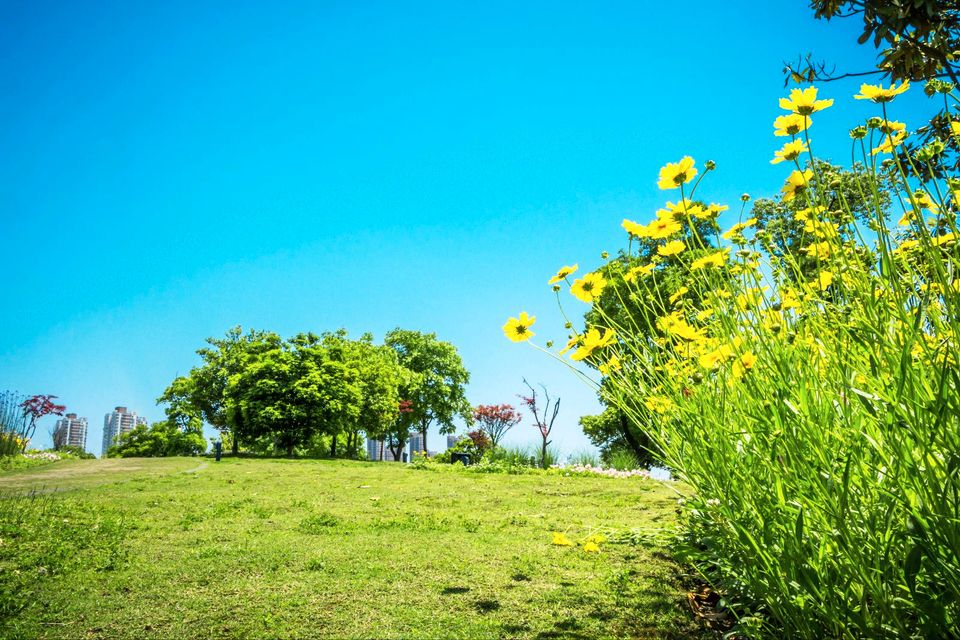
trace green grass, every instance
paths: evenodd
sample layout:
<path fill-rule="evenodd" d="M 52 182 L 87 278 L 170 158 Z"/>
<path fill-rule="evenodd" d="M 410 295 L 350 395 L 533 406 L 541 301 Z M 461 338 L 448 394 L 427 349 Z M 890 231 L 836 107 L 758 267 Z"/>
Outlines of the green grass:
<path fill-rule="evenodd" d="M 552 531 L 564 531 L 575 541 L 600 530 L 608 534 L 672 526 L 675 495 L 670 487 L 652 481 L 534 475 L 471 474 L 452 471 L 420 471 L 398 464 L 336 461 L 173 459 L 66 461 L 0 476 L 0 637 L 140 638 L 153 637 L 517 638 L 690 637 L 699 633 L 685 605 L 678 569 L 660 546 L 605 543 L 599 555 L 550 544 Z M 15 497 L 42 488 L 39 498 Z"/>

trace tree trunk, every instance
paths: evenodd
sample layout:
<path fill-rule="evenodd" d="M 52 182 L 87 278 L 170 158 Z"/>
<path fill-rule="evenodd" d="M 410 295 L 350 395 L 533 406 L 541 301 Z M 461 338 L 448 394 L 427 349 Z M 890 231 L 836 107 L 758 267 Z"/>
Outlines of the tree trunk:
<path fill-rule="evenodd" d="M 294 445 L 295 444 L 291 443 L 287 445 L 287 456 L 292 458 L 293 457 L 294 449 Z"/>
<path fill-rule="evenodd" d="M 379 461 L 383 461 L 384 457 L 384 449 L 386 445 L 384 440 L 381 440 L 380 442 Z"/>
<path fill-rule="evenodd" d="M 331 458 L 335 458 L 337 451 L 337 433 L 334 433 L 332 438 L 330 454 Z"/>
<path fill-rule="evenodd" d="M 427 441 L 427 435 L 428 425 L 422 425 L 421 433 L 422 437 L 422 445 L 425 456 L 428 450 Z"/>
<path fill-rule="evenodd" d="M 235 457 L 238 453 L 238 446 L 239 446 L 237 433 L 234 430 L 232 440 L 232 453 Z"/>
<path fill-rule="evenodd" d="M 545 437 L 542 442 L 541 461 L 541 467 L 545 470 L 547 467 L 547 462 L 546 458 L 547 450 L 547 441 Z"/>

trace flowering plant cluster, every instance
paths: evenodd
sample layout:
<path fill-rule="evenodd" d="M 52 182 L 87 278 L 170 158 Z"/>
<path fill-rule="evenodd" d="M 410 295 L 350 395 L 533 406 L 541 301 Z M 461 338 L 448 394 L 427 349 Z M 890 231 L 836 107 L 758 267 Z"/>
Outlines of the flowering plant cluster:
<path fill-rule="evenodd" d="M 43 452 L 29 453 L 25 453 L 21 456 L 26 459 L 32 460 L 57 461 L 61 460 L 61 457 L 57 454 L 52 452 L 42 451 Z"/>
<path fill-rule="evenodd" d="M 560 470 L 566 473 L 575 475 L 608 477 L 617 478 L 623 478 L 638 477 L 647 479 L 651 478 L 650 472 L 645 469 L 638 469 L 620 470 L 612 468 L 607 468 L 585 464 L 575 464 L 570 466 L 552 465 L 551 468 Z"/>
<path fill-rule="evenodd" d="M 624 219 L 628 247 L 617 261 L 575 279 L 580 265 L 564 266 L 549 280 L 559 300 L 564 286 L 574 298 L 590 305 L 584 331 L 572 330 L 566 345 L 555 354 L 600 371 L 600 397 L 646 431 L 674 476 L 693 488 L 697 497 L 682 507 L 688 555 L 719 591 L 745 607 L 737 614 L 746 629 L 779 637 L 920 637 L 940 629 L 960 627 L 960 456 L 960 252 L 957 245 L 960 178 L 949 175 L 945 154 L 960 143 L 960 100 L 948 82 L 928 85 L 928 95 L 944 96 L 948 126 L 924 128 L 937 134 L 919 147 L 906 124 L 892 118 L 893 103 L 910 85 L 863 86 L 855 98 L 875 104 L 876 115 L 850 131 L 855 159 L 850 190 L 815 157 L 810 133 L 815 119 L 834 104 L 812 87 L 794 90 L 779 102 L 785 112 L 774 120 L 774 136 L 789 138 L 773 155 L 771 163 L 792 165 L 775 202 L 781 225 L 745 213 L 750 196 L 742 196 L 739 221 L 724 228 L 719 221 L 727 206 L 703 200 L 697 192 L 715 164 L 685 157 L 660 169 L 657 186 L 679 193 L 645 223 Z M 535 317 L 522 312 L 503 326 L 506 337 L 517 342 L 530 341 Z"/>

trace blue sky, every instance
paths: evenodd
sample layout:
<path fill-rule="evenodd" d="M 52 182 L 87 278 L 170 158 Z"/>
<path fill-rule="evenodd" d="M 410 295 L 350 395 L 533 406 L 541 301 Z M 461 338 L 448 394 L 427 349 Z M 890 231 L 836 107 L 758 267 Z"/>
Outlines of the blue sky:
<path fill-rule="evenodd" d="M 546 281 L 562 263 L 597 267 L 601 250 L 613 252 L 626 240 L 618 224 L 624 216 L 645 221 L 673 194 L 656 190 L 657 168 L 686 154 L 719 165 L 699 191 L 707 200 L 729 203 L 734 217 L 741 192 L 770 196 L 789 171 L 768 162 L 783 140 L 771 136 L 783 87 L 782 62 L 810 50 L 847 72 L 870 69 L 874 52 L 855 44 L 856 23 L 814 21 L 805 1 L 640 3 L 240 2 L 88 3 L 0 2 L 0 206 L 4 287 L 0 311 L 0 388 L 55 395 L 92 423 L 87 447 L 98 454 L 103 414 L 122 403 L 154 420 L 163 417 L 154 400 L 174 376 L 188 372 L 204 339 L 237 324 L 289 334 L 342 328 L 381 336 L 394 326 L 435 332 L 458 346 L 473 376 L 468 395 L 474 403 L 513 402 L 525 376 L 563 399 L 554 442 L 566 452 L 587 446 L 576 419 L 598 409 L 591 391 L 561 364 L 525 346 L 507 343 L 499 327 L 520 309 L 538 315 L 538 338 L 562 341 L 565 333 Z M 820 87 L 837 105 L 816 118 L 811 138 L 820 156 L 849 162 L 848 130 L 875 110 L 851 99 L 859 84 L 845 80 Z M 917 87 L 894 103 L 893 116 L 917 127 L 934 106 Z M 533 442 L 538 435 L 528 419 L 511 435 L 511 443 Z M 49 444 L 46 422 L 34 444 Z M 582 310 L 571 297 L 567 312 Z"/>

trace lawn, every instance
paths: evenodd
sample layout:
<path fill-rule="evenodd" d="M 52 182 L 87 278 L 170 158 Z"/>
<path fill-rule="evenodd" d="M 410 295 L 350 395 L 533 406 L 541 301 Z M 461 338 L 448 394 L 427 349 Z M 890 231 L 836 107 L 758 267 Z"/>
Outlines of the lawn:
<path fill-rule="evenodd" d="M 673 523 L 676 494 L 671 485 L 650 480 L 489 474 L 414 469 L 398 464 L 331 461 L 174 458 L 64 461 L 0 475 L 0 637 L 140 638 L 161 637 L 509 638 L 690 637 L 699 633 L 685 602 L 680 570 L 656 542 L 618 542 L 617 534 L 661 530 Z M 574 542 L 600 531 L 610 538 L 597 554 L 551 544 L 553 531 L 565 532 Z"/>

